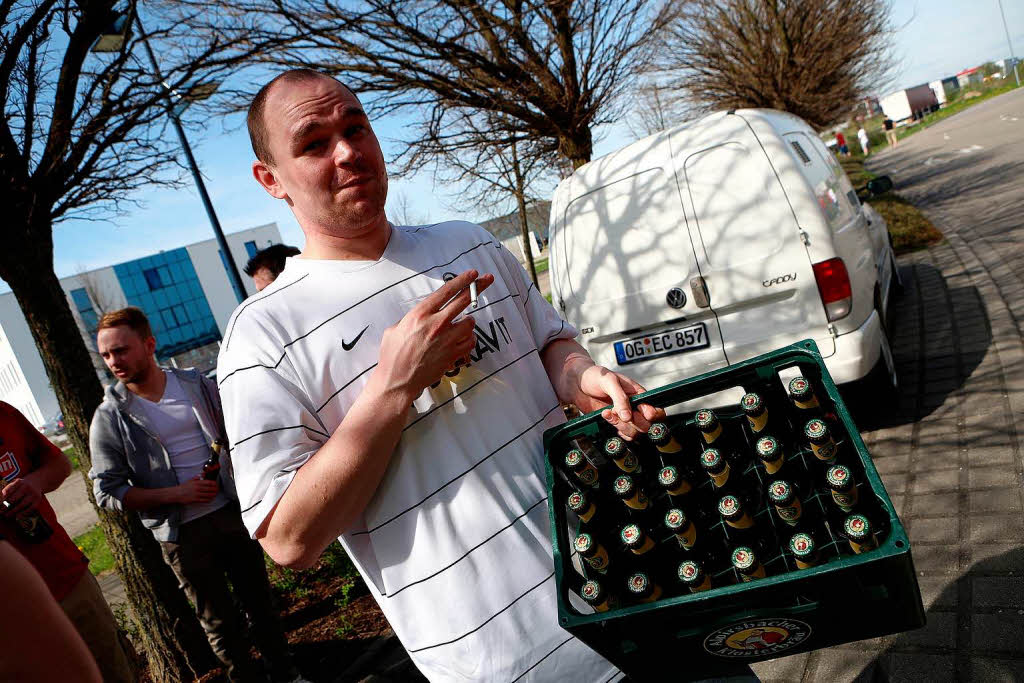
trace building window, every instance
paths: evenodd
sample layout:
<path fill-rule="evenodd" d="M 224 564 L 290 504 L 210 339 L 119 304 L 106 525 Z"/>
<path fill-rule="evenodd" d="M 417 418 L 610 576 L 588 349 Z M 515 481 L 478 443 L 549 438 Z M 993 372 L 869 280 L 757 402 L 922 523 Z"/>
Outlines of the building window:
<path fill-rule="evenodd" d="M 163 284 L 159 270 L 155 268 L 143 270 L 143 274 L 148 285 L 150 291 L 156 290 L 161 288 L 165 285 Z"/>
<path fill-rule="evenodd" d="M 85 288 L 79 288 L 69 292 L 77 310 L 85 325 L 87 331 L 91 337 L 95 336 L 98 325 L 98 316 L 93 306 L 87 291 Z"/>
<path fill-rule="evenodd" d="M 255 241 L 246 241 L 245 244 L 245 248 L 249 257 L 249 258 L 253 258 L 259 251 Z"/>

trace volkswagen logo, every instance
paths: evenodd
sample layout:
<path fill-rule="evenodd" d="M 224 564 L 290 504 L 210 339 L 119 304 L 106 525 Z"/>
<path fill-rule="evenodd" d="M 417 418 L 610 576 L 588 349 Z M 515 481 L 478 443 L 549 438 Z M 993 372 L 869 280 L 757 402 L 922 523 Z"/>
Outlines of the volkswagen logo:
<path fill-rule="evenodd" d="M 680 288 L 676 287 L 669 290 L 666 297 L 666 300 L 669 306 L 678 309 L 686 305 L 686 296 L 684 291 Z"/>

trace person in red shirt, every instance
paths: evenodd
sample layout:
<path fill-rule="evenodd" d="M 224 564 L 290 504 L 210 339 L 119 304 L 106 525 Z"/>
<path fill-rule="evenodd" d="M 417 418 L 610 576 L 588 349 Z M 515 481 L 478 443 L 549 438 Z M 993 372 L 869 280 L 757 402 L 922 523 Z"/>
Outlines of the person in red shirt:
<path fill-rule="evenodd" d="M 96 580 L 87 569 L 88 560 L 59 523 L 55 513 L 44 495 L 58 488 L 72 470 L 66 456 L 35 429 L 22 414 L 9 404 L 0 401 L 0 498 L 4 502 L 0 512 L 0 534 L 23 555 L 42 577 L 51 593 L 88 646 L 106 681 L 134 681 L 130 663 L 121 643 L 115 620 Z M 30 534 L 19 520 L 31 519 L 36 513 L 40 516 L 52 532 Z"/>

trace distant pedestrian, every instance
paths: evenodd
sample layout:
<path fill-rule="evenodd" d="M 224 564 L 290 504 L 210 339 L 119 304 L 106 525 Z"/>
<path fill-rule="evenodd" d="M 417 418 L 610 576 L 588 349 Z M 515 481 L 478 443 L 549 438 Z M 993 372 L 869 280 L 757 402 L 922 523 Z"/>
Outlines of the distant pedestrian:
<path fill-rule="evenodd" d="M 258 252 L 249 260 L 244 269 L 245 273 L 252 278 L 257 291 L 261 291 L 270 284 L 275 281 L 278 276 L 284 270 L 287 257 L 298 256 L 301 252 L 297 247 L 281 244 L 273 244 Z"/>
<path fill-rule="evenodd" d="M 869 139 L 866 130 L 861 126 L 858 131 L 857 134 L 860 145 L 863 151 L 864 156 L 869 156 Z"/>
<path fill-rule="evenodd" d="M 128 683 L 136 679 L 119 635 L 116 622 L 97 581 L 88 569 L 88 560 L 59 523 L 55 513 L 44 494 L 55 491 L 73 471 L 67 456 L 47 439 L 13 406 L 0 401 L 0 497 L 5 505 L 0 517 L 0 533 L 37 571 L 58 603 L 84 640 L 107 682 Z M 51 533 L 28 533 L 26 523 L 34 517 L 49 526 Z M 2 594 L 6 603 L 12 597 L 8 594 Z"/>
<path fill-rule="evenodd" d="M 896 133 L 894 129 L 894 123 L 890 118 L 886 118 L 883 122 L 883 124 L 887 141 L 890 147 L 894 147 L 898 144 Z"/>
<path fill-rule="evenodd" d="M 836 132 L 835 137 L 838 147 L 840 154 L 846 157 L 850 157 L 850 154 L 845 137 L 841 132 Z"/>
<path fill-rule="evenodd" d="M 135 510 L 160 544 L 164 560 L 171 567 L 194 608 L 214 652 L 226 669 L 230 681 L 266 681 L 248 653 L 254 643 L 263 655 L 272 680 L 304 682 L 293 665 L 279 621 L 273 611 L 263 552 L 245 529 L 238 505 L 217 384 L 194 371 L 159 368 L 153 354 L 157 345 L 148 320 L 140 309 L 131 307 L 105 314 L 98 323 L 97 346 L 101 357 L 119 381 L 108 389 L 92 420 L 89 442 L 94 464 L 90 473 L 97 503 L 110 510 Z M 204 465 L 211 457 L 214 442 L 223 443 L 217 468 L 208 471 Z M 250 616 L 251 627 L 247 638 L 234 597 Z"/>

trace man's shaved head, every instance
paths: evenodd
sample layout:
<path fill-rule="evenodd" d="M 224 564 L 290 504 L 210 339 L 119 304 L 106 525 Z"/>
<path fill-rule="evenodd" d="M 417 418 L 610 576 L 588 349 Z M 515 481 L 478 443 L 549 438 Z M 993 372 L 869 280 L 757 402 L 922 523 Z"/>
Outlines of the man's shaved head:
<path fill-rule="evenodd" d="M 267 99 L 274 86 L 279 83 L 287 83 L 306 82 L 321 79 L 336 81 L 355 96 L 355 92 L 345 84 L 326 74 L 308 68 L 298 68 L 289 70 L 279 74 L 261 88 L 253 98 L 247 113 L 247 126 L 253 151 L 257 159 L 269 164 L 274 163 L 270 152 L 264 113 Z"/>

